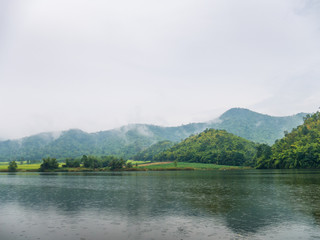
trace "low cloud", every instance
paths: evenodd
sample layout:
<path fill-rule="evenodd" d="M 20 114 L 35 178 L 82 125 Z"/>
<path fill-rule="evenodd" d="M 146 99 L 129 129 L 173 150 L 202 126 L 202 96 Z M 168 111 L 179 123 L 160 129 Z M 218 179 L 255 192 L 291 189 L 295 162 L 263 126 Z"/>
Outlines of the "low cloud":
<path fill-rule="evenodd" d="M 316 110 L 319 104 L 320 50 L 319 0 L 271 0 L 251 1 L 218 0 L 156 1 L 139 0 L 105 1 L 63 0 L 47 1 L 30 1 L 1 1 L 0 6 L 0 30 L 2 34 L 0 41 L 0 107 L 1 111 L 0 138 L 16 138 L 42 132 L 79 128 L 91 132 L 114 128 L 133 123 L 148 123 L 171 126 L 210 120 L 232 107 L 243 107 L 271 115 L 290 115 L 301 111 L 308 112 Z"/>

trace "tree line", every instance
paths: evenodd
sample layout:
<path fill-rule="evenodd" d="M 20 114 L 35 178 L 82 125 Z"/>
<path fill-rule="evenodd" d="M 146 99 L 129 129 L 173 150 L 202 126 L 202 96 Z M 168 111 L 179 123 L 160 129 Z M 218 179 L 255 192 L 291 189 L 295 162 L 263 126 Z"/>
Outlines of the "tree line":
<path fill-rule="evenodd" d="M 108 168 L 112 171 L 115 170 L 119 170 L 123 168 L 133 168 L 133 164 L 124 160 L 123 158 L 118 158 L 114 156 L 100 156 L 102 157 L 95 156 L 91 156 L 83 155 L 80 159 L 68 158 L 66 159 L 64 164 L 62 164 L 62 168 L 77 168 L 81 167 L 91 169 L 104 169 Z M 59 168 L 59 161 L 55 158 L 48 157 L 42 159 L 40 166 L 39 171 L 46 171 L 55 170 Z M 9 161 L 8 171 L 13 172 L 17 171 L 18 165 L 16 161 Z"/>

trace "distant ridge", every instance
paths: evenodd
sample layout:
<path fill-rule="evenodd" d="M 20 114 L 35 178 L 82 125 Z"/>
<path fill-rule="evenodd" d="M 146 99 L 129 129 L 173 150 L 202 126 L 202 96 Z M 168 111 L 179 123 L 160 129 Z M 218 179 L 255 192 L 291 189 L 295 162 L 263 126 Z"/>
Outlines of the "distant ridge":
<path fill-rule="evenodd" d="M 303 124 L 303 119 L 308 113 L 300 113 L 290 116 L 280 117 L 276 117 L 268 115 L 255 112 L 247 109 L 239 108 L 232 108 L 224 113 L 219 117 L 220 121 L 219 123 L 210 125 L 213 128 L 225 130 L 229 132 L 252 141 L 262 143 L 272 144 L 278 139 L 282 138 L 284 135 L 284 131 L 290 131 L 297 126 Z"/>
<path fill-rule="evenodd" d="M 79 157 L 84 154 L 89 155 L 114 155 L 121 156 L 125 158 L 131 158 L 139 152 L 160 141 L 167 140 L 174 142 L 179 142 L 193 134 L 199 133 L 203 131 L 207 128 L 212 128 L 221 130 L 225 130 L 236 135 L 252 141 L 263 143 L 272 144 L 275 140 L 284 136 L 284 131 L 290 131 L 294 128 L 303 123 L 303 118 L 307 114 L 301 113 L 292 116 L 282 117 L 275 117 L 263 114 L 257 113 L 247 109 L 237 108 L 232 108 L 224 113 L 217 119 L 211 121 L 199 123 L 192 123 L 185 125 L 174 127 L 166 127 L 144 124 L 133 124 L 110 130 L 93 133 L 88 133 L 78 129 L 73 129 L 61 132 L 42 133 L 16 140 L 12 140 L 0 141 L 0 161 L 18 160 L 22 159 L 29 160 L 40 160 L 41 158 L 49 156 L 57 158 Z"/>

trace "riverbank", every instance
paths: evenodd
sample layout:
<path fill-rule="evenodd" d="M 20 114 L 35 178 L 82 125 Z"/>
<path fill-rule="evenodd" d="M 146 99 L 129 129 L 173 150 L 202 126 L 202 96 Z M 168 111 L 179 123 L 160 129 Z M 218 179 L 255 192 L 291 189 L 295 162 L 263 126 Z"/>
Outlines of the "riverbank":
<path fill-rule="evenodd" d="M 175 162 L 154 162 L 152 163 L 140 164 L 131 168 L 123 168 L 116 171 L 182 171 L 205 170 L 232 170 L 247 169 L 251 169 L 250 167 L 234 166 L 219 165 L 213 164 L 195 163 L 183 162 L 178 162 L 175 166 Z M 111 171 L 109 167 L 103 168 L 91 169 L 82 167 L 72 168 L 68 168 L 62 167 L 62 164 L 60 162 L 59 168 L 54 170 L 50 170 L 50 172 L 87 172 L 98 171 L 96 172 L 105 171 Z M 17 172 L 39 172 L 40 164 L 26 164 L 18 165 Z M 0 167 L 0 172 L 8 172 L 8 165 L 2 164 Z"/>

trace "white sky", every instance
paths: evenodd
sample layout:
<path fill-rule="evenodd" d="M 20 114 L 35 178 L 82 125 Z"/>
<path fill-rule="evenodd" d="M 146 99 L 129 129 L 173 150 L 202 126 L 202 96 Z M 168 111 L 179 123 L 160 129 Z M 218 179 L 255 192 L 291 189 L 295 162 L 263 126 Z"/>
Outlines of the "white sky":
<path fill-rule="evenodd" d="M 316 0 L 166 0 L 117 0 L 1 0 L 0 8 L 0 138 L 17 138 L 45 131 L 54 131 L 79 128 L 90 132 L 109 129 L 130 123 L 150 123 L 160 125 L 178 125 L 213 119 L 232 107 L 242 107 L 263 113 L 280 116 L 304 112 L 315 112 L 320 105 L 320 1 Z"/>

